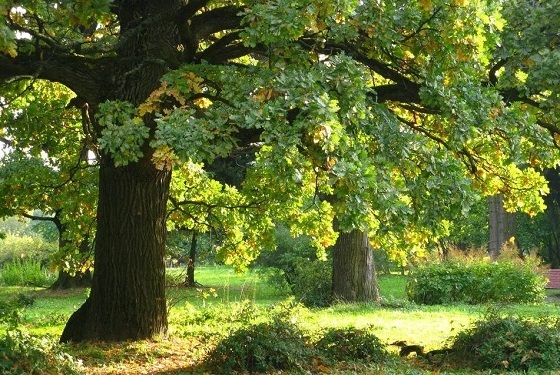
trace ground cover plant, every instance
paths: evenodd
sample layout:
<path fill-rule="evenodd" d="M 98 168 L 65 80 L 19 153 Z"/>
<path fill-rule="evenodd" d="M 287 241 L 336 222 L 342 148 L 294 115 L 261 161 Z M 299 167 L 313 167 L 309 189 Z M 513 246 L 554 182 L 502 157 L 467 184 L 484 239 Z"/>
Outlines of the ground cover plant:
<path fill-rule="evenodd" d="M 152 373 L 158 374 L 225 373 L 236 370 L 245 373 L 258 370 L 286 374 L 311 372 L 357 374 L 426 374 L 436 372 L 441 374 L 516 373 L 534 369 L 527 358 L 518 366 L 524 356 L 534 355 L 538 350 L 516 343 L 528 337 L 522 335 L 523 327 L 515 328 L 516 346 L 507 368 L 503 365 L 483 370 L 463 361 L 459 364 L 449 356 L 433 365 L 420 356 L 398 357 L 399 348 L 390 344 L 399 341 L 423 346 L 425 352 L 454 345 L 452 340 L 460 332 L 473 333 L 467 336 L 477 338 L 475 333 L 476 324 L 485 324 L 489 306 L 460 304 L 423 306 L 406 301 L 405 285 L 408 276 L 386 275 L 379 280 L 383 300 L 379 303 L 337 304 L 323 308 L 308 308 L 268 285 L 257 271 L 239 275 L 226 266 L 207 267 L 197 269 L 197 278 L 203 287 L 197 288 L 170 288 L 170 337 L 157 341 L 144 340 L 136 343 L 116 344 L 107 343 L 55 345 L 55 340 L 63 329 L 65 320 L 87 296 L 87 290 L 79 289 L 63 292 L 54 292 L 36 288 L 1 288 L 0 299 L 14 301 L 18 314 L 18 339 L 26 343 L 26 352 L 35 353 L 38 346 L 43 353 L 56 353 L 55 358 L 66 359 L 55 366 L 74 364 L 72 371 L 88 374 L 129 374 Z M 532 304 L 506 304 L 498 310 L 501 317 L 522 316 L 535 322 L 544 322 L 543 316 L 560 317 L 560 307 L 555 302 L 554 293 L 550 291 L 551 297 L 547 302 Z M 62 370 L 43 364 L 43 374 L 56 374 Z M 4 337 L 8 325 L 5 320 L 0 326 L 0 336 Z M 537 330 L 532 337 L 545 339 L 544 331 Z M 336 350 L 334 342 L 345 342 L 344 350 Z M 34 300 L 30 307 L 22 305 L 25 300 Z"/>
<path fill-rule="evenodd" d="M 476 368 L 483 369 L 530 371 L 541 373 L 560 370 L 560 323 L 558 318 L 544 317 L 530 319 L 518 316 L 503 316 L 497 311 L 492 311 L 482 319 L 476 322 L 470 327 L 456 336 L 453 341 L 454 355 L 468 362 Z"/>

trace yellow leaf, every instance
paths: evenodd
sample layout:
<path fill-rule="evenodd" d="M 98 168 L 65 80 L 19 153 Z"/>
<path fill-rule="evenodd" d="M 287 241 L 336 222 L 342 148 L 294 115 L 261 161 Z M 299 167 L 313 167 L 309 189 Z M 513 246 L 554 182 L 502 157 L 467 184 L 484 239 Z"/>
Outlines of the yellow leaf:
<path fill-rule="evenodd" d="M 202 84 L 204 81 L 204 79 L 198 76 L 192 72 L 185 72 L 182 76 L 187 81 L 187 85 L 191 93 L 200 93 L 203 91 L 202 88 Z"/>
<path fill-rule="evenodd" d="M 424 10 L 429 11 L 432 5 L 432 1 L 430 0 L 420 0 L 419 2 L 421 6 Z"/>
<path fill-rule="evenodd" d="M 210 99 L 203 97 L 202 98 L 198 98 L 193 101 L 195 105 L 199 107 L 200 108 L 207 108 L 211 106 L 212 105 L 212 101 Z"/>

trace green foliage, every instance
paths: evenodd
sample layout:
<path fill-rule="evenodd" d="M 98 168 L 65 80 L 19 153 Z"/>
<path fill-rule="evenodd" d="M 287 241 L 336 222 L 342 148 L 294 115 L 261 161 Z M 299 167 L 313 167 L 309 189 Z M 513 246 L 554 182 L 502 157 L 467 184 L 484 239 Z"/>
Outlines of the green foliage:
<path fill-rule="evenodd" d="M 469 328 L 459 333 L 452 341 L 453 355 L 476 368 L 543 373 L 560 370 L 560 336 L 559 332 L 560 326 L 558 319 L 546 318 L 541 318 L 533 320 L 512 316 L 504 317 L 493 311 L 483 319 L 476 322 Z"/>
<path fill-rule="evenodd" d="M 281 290 L 289 289 L 295 298 L 307 306 L 327 306 L 330 302 L 332 281 L 332 264 L 326 260 L 318 259 L 317 250 L 311 246 L 309 238 L 305 236 L 293 237 L 285 226 L 277 226 L 276 231 L 276 248 L 272 250 L 263 250 L 256 263 L 260 266 L 269 267 L 265 274 L 270 284 Z"/>
<path fill-rule="evenodd" d="M 3 285 L 12 286 L 37 286 L 46 287 L 53 284 L 56 279 L 56 275 L 43 267 L 39 261 L 29 260 L 22 260 L 16 259 L 0 267 L 0 280 Z"/>
<path fill-rule="evenodd" d="M 546 278 L 534 269 L 534 265 L 515 261 L 491 262 L 480 260 L 465 263 L 465 262 L 450 261 L 420 267 L 413 272 L 407 284 L 407 292 L 409 300 L 422 304 L 443 304 L 461 302 L 472 304 L 492 302 L 519 303 L 539 302 L 543 300 Z"/>
<path fill-rule="evenodd" d="M 65 374 L 81 374 L 81 363 L 65 352 L 62 347 L 58 346 L 52 338 L 34 336 L 17 329 L 7 331 L 0 339 L 0 374 L 6 374 L 23 375 L 52 373 Z"/>
<path fill-rule="evenodd" d="M 387 358 L 388 354 L 383 343 L 373 334 L 366 328 L 360 329 L 353 327 L 348 327 L 344 328 L 332 328 L 327 330 L 320 335 L 322 336 L 314 345 L 315 349 L 328 358 L 335 361 L 344 361 L 381 362 Z"/>
<path fill-rule="evenodd" d="M 307 344 L 303 333 L 298 326 L 288 319 L 289 311 L 280 309 L 272 311 L 265 322 L 253 324 L 244 324 L 236 331 L 224 338 L 209 355 L 209 366 L 225 374 L 235 371 L 264 372 L 271 370 L 290 370 L 299 369 L 309 362 L 312 353 Z"/>
<path fill-rule="evenodd" d="M 149 130 L 138 116 L 135 107 L 131 104 L 127 102 L 115 102 L 108 101 L 100 105 L 100 113 L 98 117 L 99 124 L 104 127 L 102 132 L 102 136 L 99 140 L 100 147 L 111 155 L 116 166 L 122 166 L 139 160 L 143 155 L 141 148 L 148 136 Z"/>

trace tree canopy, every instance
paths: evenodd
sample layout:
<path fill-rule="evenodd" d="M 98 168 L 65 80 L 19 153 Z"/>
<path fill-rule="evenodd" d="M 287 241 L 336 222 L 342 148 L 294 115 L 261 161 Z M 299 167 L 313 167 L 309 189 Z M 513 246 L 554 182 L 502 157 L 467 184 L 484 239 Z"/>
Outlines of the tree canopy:
<path fill-rule="evenodd" d="M 423 0 L 412 2 L 371 0 L 233 1 L 68 0 L 64 1 L 14 1 L 0 5 L 0 81 L 2 85 L 2 139 L 20 147 L 27 159 L 40 144 L 71 142 L 75 161 L 81 147 L 99 156 L 99 190 L 94 282 L 90 298 L 69 322 L 66 340 L 139 338 L 166 331 L 162 281 L 167 199 L 171 190 L 179 194 L 172 215 L 194 227 L 192 218 L 219 213 L 234 240 L 223 258 L 241 267 L 252 259 L 277 222 L 286 222 L 294 234 L 308 234 L 319 251 L 335 243 L 334 219 L 340 231 L 367 231 L 374 247 L 413 251 L 447 231 L 447 218 L 466 212 L 475 196 L 503 193 L 507 208 L 534 214 L 542 210 L 547 187 L 540 171 L 556 163 L 560 130 L 557 126 L 558 98 L 558 1 Z M 198 172 L 220 159 L 241 153 L 254 155 L 239 186 L 216 185 Z M 41 89 L 61 85 L 76 95 L 71 105 L 59 96 L 40 97 Z M 81 116 L 81 124 L 49 126 L 70 113 Z M 39 108 L 60 99 L 58 114 Z M 110 318 L 100 313 L 106 303 L 115 304 Z M 58 163 L 68 148 L 48 154 Z M 27 113 L 39 116 L 25 126 Z M 170 183 L 173 169 L 182 178 Z M 126 271 L 114 267 L 122 263 L 130 264 Z"/>

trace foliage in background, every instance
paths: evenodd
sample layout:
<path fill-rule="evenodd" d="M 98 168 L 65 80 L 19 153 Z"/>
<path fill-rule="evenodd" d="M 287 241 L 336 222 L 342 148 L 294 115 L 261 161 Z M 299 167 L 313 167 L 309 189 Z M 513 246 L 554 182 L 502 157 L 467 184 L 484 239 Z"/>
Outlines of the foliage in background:
<path fill-rule="evenodd" d="M 449 230 L 449 234 L 441 239 L 445 247 L 456 247 L 465 250 L 487 246 L 489 237 L 488 199 L 477 199 L 472 205 L 466 215 L 450 222 Z"/>
<path fill-rule="evenodd" d="M 522 303 L 537 302 L 542 301 L 545 295 L 544 288 L 547 282 L 546 278 L 539 269 L 540 260 L 534 256 L 528 256 L 521 260 L 515 253 L 503 250 L 502 257 L 495 262 L 486 257 L 475 257 L 469 259 L 468 255 L 442 262 L 424 265 L 414 270 L 406 286 L 408 298 L 412 301 L 422 304 L 441 304 L 461 302 L 475 304 L 491 302 Z"/>
<path fill-rule="evenodd" d="M 257 266 L 266 268 L 265 274 L 270 284 L 281 290 L 289 290 L 295 298 L 307 306 L 326 306 L 331 302 L 332 274 L 332 265 L 328 257 L 328 252 L 324 254 L 328 259 L 320 259 L 317 253 L 317 249 L 312 246 L 308 237 L 302 236 L 294 238 L 285 226 L 276 226 L 276 246 L 274 250 L 263 249 L 256 262 Z"/>
<path fill-rule="evenodd" d="M 8 234 L 5 239 L 0 239 L 0 264 L 18 260 L 24 260 L 28 259 L 38 261 L 47 261 L 52 254 L 57 251 L 57 244 L 52 242 L 48 242 L 39 236 L 19 236 Z"/>
<path fill-rule="evenodd" d="M 475 323 L 469 328 L 461 332 L 453 339 L 452 347 L 454 356 L 467 362 L 476 369 L 492 369 L 506 371 L 516 371 L 542 373 L 560 370 L 560 325 L 558 319 L 544 318 L 533 320 L 511 316 L 505 317 L 494 311 Z"/>
<path fill-rule="evenodd" d="M 192 231 L 183 229 L 176 229 L 169 232 L 166 241 L 166 253 L 173 266 L 182 265 L 180 266 L 185 266 L 190 250 L 192 238 Z M 213 239 L 211 233 L 199 233 L 197 237 L 196 258 L 196 265 L 206 265 L 213 264 L 215 259 L 215 255 Z"/>

